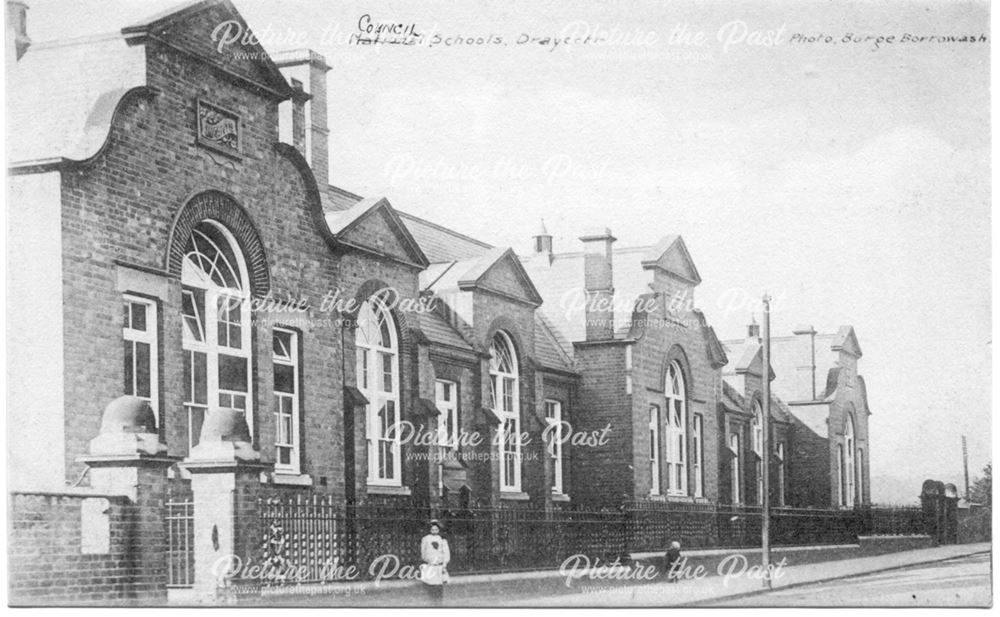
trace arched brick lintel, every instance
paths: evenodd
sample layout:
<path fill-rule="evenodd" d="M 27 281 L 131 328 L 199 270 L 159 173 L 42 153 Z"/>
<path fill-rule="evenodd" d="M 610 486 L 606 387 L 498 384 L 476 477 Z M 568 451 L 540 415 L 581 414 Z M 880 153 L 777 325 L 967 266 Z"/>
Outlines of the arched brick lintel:
<path fill-rule="evenodd" d="M 270 289 L 270 274 L 265 250 L 258 231 L 245 209 L 233 198 L 227 194 L 217 190 L 208 190 L 199 193 L 188 199 L 177 215 L 172 228 L 166 259 L 165 269 L 172 274 L 179 277 L 181 273 L 185 252 L 194 227 L 204 220 L 211 219 L 226 227 L 236 239 L 246 262 L 250 283 L 251 294 L 255 297 L 264 297 Z"/>

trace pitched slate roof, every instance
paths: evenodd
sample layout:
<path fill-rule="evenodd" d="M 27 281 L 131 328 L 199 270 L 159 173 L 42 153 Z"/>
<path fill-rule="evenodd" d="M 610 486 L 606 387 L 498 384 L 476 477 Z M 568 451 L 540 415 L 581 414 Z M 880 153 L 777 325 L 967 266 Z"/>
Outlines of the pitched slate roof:
<path fill-rule="evenodd" d="M 400 216 L 424 251 L 432 263 L 456 261 L 477 257 L 489 250 L 495 248 L 491 245 L 405 212 L 399 212 Z"/>
<path fill-rule="evenodd" d="M 418 313 L 418 324 L 421 330 L 432 343 L 469 351 L 473 351 L 473 347 L 443 318 L 433 311 Z"/>
<path fill-rule="evenodd" d="M 727 382 L 723 381 L 722 397 L 721 402 L 724 407 L 731 411 L 736 411 L 745 413 L 750 411 L 750 406 L 743 394 L 739 392 L 731 385 Z M 772 395 L 770 409 L 771 415 L 775 420 L 783 422 L 791 422 L 791 412 L 789 406 L 776 396 Z"/>
<path fill-rule="evenodd" d="M 541 311 L 535 311 L 535 359 L 542 367 L 569 372 L 575 372 L 573 359 L 566 354 L 560 342 L 559 335 L 545 317 Z"/>
<path fill-rule="evenodd" d="M 397 213 L 411 233 L 431 263 L 450 262 L 478 257 L 494 246 L 475 239 L 443 226 L 405 212 L 397 211 Z M 330 185 L 322 197 L 325 212 L 348 210 L 365 198 L 339 187 Z"/>
<path fill-rule="evenodd" d="M 325 212 L 348 210 L 364 198 L 360 196 L 330 184 L 327 191 L 323 193 L 322 198 Z"/>

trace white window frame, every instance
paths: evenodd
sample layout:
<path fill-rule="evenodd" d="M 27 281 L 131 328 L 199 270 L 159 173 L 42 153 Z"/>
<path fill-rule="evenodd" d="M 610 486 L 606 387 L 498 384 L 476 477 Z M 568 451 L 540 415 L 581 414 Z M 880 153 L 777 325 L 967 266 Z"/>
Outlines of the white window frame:
<path fill-rule="evenodd" d="M 448 380 L 437 379 L 435 385 L 436 407 L 439 413 L 438 422 L 438 445 L 444 448 L 454 450 L 458 448 L 459 424 L 458 409 L 458 387 L 456 382 Z M 446 392 L 450 393 L 450 401 L 444 396 Z M 452 431 L 448 432 L 449 419 Z"/>
<path fill-rule="evenodd" d="M 500 491 L 505 492 L 521 492 L 522 460 L 522 450 L 520 422 L 519 373 L 518 361 L 515 349 L 510 337 L 506 332 L 498 331 L 493 338 L 491 346 L 490 373 L 491 397 L 494 410 L 500 420 L 498 431 L 498 444 L 500 456 Z M 513 458 L 513 478 L 507 468 L 507 461 Z M 508 357 L 502 357 L 505 350 Z M 506 359 L 507 368 L 503 366 Z"/>
<path fill-rule="evenodd" d="M 564 494 L 563 471 L 563 444 L 562 405 L 560 401 L 547 399 L 544 402 L 546 422 L 550 425 L 547 450 L 553 462 L 553 484 L 551 490 L 554 494 Z"/>
<path fill-rule="evenodd" d="M 650 494 L 656 496 L 661 495 L 661 472 L 660 449 L 660 407 L 652 403 L 649 407 L 649 419 L 648 423 L 649 437 L 649 459 L 651 479 Z"/>
<path fill-rule="evenodd" d="M 184 259 L 182 271 L 182 294 L 189 294 L 195 299 L 194 288 L 202 292 L 204 304 L 194 306 L 201 309 L 201 342 L 189 336 L 187 327 L 183 326 L 182 347 L 191 359 L 193 380 L 194 353 L 203 353 L 206 357 L 206 377 L 207 399 L 205 404 L 185 401 L 188 417 L 189 445 L 193 445 L 197 436 L 193 434 L 193 416 L 195 407 L 204 413 L 213 408 L 235 408 L 243 411 L 252 437 L 254 429 L 253 389 L 253 364 L 248 272 L 244 257 L 234 236 L 223 226 L 212 220 L 205 220 L 198 223 L 212 226 L 225 240 L 237 263 L 231 265 L 216 242 L 194 227 L 190 247 L 196 240 L 216 248 L 217 258 L 207 261 L 199 250 L 189 250 Z M 219 383 L 220 354 L 244 359 L 246 363 L 246 391 L 222 390 Z M 240 327 L 239 347 L 234 347 L 229 339 L 226 346 L 219 343 L 220 305 L 221 299 L 239 303 L 240 315 L 239 322 L 221 322 Z M 227 273 L 236 286 L 221 285 L 214 278 L 213 273 Z M 227 404 L 223 404 L 223 397 L 228 397 Z M 238 407 L 241 398 L 244 407 Z"/>
<path fill-rule="evenodd" d="M 694 497 L 703 497 L 704 489 L 704 479 L 703 475 L 704 465 L 704 443 L 703 439 L 704 431 L 704 426 L 703 415 L 695 412 L 692 416 L 692 461 L 694 477 Z"/>
<path fill-rule="evenodd" d="M 848 412 L 844 435 L 845 451 L 845 464 L 844 477 L 846 481 L 845 493 L 846 499 L 845 505 L 848 507 L 853 507 L 856 501 L 855 488 L 855 459 L 856 437 L 853 416 Z"/>
<path fill-rule="evenodd" d="M 386 303 L 384 295 L 373 295 L 359 308 L 356 335 L 356 345 L 358 376 L 358 387 L 369 401 L 366 407 L 367 484 L 378 486 L 402 486 L 400 413 L 399 342 L 395 321 Z M 387 446 L 392 459 L 392 466 L 385 465 L 385 475 L 379 473 L 383 450 Z M 379 412 L 384 407 L 391 408 L 393 416 L 387 426 L 383 427 Z M 381 323 L 386 325 L 389 338 L 389 346 L 381 344 Z M 389 374 L 384 372 L 386 356 L 389 358 Z M 385 391 L 385 377 L 390 379 L 389 391 Z"/>
<path fill-rule="evenodd" d="M 730 463 L 731 485 L 732 500 L 734 504 L 738 505 L 742 503 L 741 487 L 740 460 L 739 462 L 740 450 L 740 436 L 736 433 L 730 433 L 729 442 L 729 446 L 733 456 Z"/>
<path fill-rule="evenodd" d="M 752 449 L 756 457 L 754 469 L 756 484 L 756 501 L 757 505 L 763 505 L 763 499 L 764 484 L 763 479 L 763 412 L 760 403 L 755 400 L 752 406 L 751 431 L 751 440 Z"/>
<path fill-rule="evenodd" d="M 275 470 L 282 473 L 299 474 L 301 469 L 300 404 L 299 332 L 286 328 L 274 327 L 272 334 L 273 339 L 280 334 L 288 335 L 290 343 L 287 353 L 280 353 L 273 349 L 274 343 L 272 339 L 272 364 L 292 367 L 292 393 L 273 390 L 275 425 Z M 286 441 L 281 441 L 281 426 L 283 426 L 283 416 L 290 416 L 290 433 Z M 289 452 L 289 463 L 285 464 L 281 463 L 280 448 L 287 448 Z M 282 408 L 282 402 L 288 402 L 287 414 Z"/>
<path fill-rule="evenodd" d="M 127 321 L 123 320 L 123 342 L 132 346 L 132 382 L 129 388 L 125 388 L 125 394 L 136 396 L 148 402 L 156 417 L 158 429 L 162 427 L 159 403 L 158 356 L 158 331 L 159 326 L 157 304 L 154 300 L 131 294 L 123 294 L 123 305 L 128 307 L 128 316 Z M 149 345 L 149 364 L 148 371 L 150 380 L 148 397 L 138 395 L 137 370 L 135 348 L 137 343 L 143 343 Z M 131 327 L 132 304 L 138 304 L 144 306 L 146 311 L 146 330 L 138 330 Z"/>
<path fill-rule="evenodd" d="M 666 411 L 667 440 L 666 449 L 667 495 L 683 496 L 688 494 L 687 461 L 687 410 L 686 383 L 679 363 L 675 361 L 669 365 L 665 382 L 665 388 L 667 406 Z"/>

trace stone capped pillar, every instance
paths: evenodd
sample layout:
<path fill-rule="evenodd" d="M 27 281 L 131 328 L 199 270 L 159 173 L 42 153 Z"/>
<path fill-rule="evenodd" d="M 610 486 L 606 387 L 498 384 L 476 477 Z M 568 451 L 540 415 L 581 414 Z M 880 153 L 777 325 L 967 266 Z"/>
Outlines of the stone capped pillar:
<path fill-rule="evenodd" d="M 260 566 L 262 534 L 258 517 L 257 502 L 262 493 L 260 478 L 262 472 L 271 471 L 272 465 L 261 463 L 259 452 L 253 447 L 243 412 L 237 410 L 215 408 L 206 414 L 199 442 L 181 464 L 190 473 L 193 496 L 195 595 L 204 602 L 234 599 L 231 593 L 233 583 L 257 584 L 262 582 L 245 576 L 248 567 Z"/>
<path fill-rule="evenodd" d="M 134 536 L 131 540 L 136 567 L 136 574 L 132 583 L 135 589 L 136 601 L 143 604 L 165 604 L 167 600 L 167 535 L 165 517 L 165 504 L 169 487 L 168 470 L 178 459 L 166 455 L 167 447 L 160 439 L 157 429 L 155 414 L 145 400 L 131 396 L 122 396 L 109 404 L 104 411 L 99 435 L 88 443 L 90 455 L 79 459 L 88 466 L 91 487 L 98 493 L 128 496 L 134 507 Z"/>

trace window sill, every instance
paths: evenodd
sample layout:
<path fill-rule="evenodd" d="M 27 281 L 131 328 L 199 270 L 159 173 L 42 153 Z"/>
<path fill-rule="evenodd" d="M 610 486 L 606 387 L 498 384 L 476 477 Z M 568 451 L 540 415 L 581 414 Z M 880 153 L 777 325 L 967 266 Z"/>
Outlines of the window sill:
<path fill-rule="evenodd" d="M 313 486 L 313 481 L 312 477 L 306 474 L 299 474 L 288 472 L 281 472 L 277 471 L 271 474 L 261 474 L 261 482 L 277 485 L 298 486 Z"/>
<path fill-rule="evenodd" d="M 411 495 L 410 487 L 402 486 L 380 485 L 368 484 L 366 491 L 368 494 L 391 495 L 407 496 Z"/>
<path fill-rule="evenodd" d="M 530 497 L 527 493 L 520 491 L 500 491 L 500 497 L 502 500 L 521 501 L 529 501 Z"/>
<path fill-rule="evenodd" d="M 552 493 L 551 498 L 553 502 L 570 502 L 571 500 L 570 496 L 566 494 L 562 493 Z"/>

